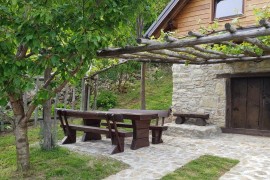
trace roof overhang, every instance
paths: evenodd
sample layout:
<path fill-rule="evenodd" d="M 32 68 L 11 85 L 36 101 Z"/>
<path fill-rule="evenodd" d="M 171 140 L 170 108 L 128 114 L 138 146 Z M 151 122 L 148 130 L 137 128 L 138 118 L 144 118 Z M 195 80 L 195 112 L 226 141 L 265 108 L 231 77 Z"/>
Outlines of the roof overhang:
<path fill-rule="evenodd" d="M 158 17 L 156 21 L 154 22 L 146 32 L 144 35 L 145 38 L 148 38 L 154 35 L 161 30 L 161 29 L 166 27 L 169 21 L 175 17 L 182 9 L 188 2 L 190 0 L 171 0 L 166 7 Z"/>

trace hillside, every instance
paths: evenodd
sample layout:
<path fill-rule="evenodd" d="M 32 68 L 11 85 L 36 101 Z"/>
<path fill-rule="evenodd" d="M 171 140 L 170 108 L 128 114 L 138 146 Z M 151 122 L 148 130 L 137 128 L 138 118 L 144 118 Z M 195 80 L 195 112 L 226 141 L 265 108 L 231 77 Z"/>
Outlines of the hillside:
<path fill-rule="evenodd" d="M 167 109 L 171 107 L 172 101 L 172 90 L 173 86 L 172 81 L 172 76 L 171 67 L 166 67 L 160 68 L 159 66 L 159 69 L 153 72 L 153 70 L 149 72 L 149 70 L 146 74 L 146 109 L 152 109 L 156 110 L 163 109 Z M 128 88 L 127 93 L 117 95 L 117 104 L 116 108 L 140 109 L 140 82 L 138 79 L 135 84 L 131 87 Z"/>

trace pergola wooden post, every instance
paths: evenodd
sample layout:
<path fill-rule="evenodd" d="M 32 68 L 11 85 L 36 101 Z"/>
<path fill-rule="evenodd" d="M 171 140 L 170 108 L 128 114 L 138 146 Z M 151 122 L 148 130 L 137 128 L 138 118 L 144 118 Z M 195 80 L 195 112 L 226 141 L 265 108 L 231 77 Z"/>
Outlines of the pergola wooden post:
<path fill-rule="evenodd" d="M 145 79 L 146 67 L 146 63 L 144 62 L 142 63 L 141 64 L 141 109 L 144 110 L 146 109 L 146 104 L 145 89 Z"/>
<path fill-rule="evenodd" d="M 146 105 L 145 88 L 145 78 L 146 68 L 146 64 L 147 63 L 143 62 L 141 64 L 141 90 L 140 94 L 141 98 L 141 109 L 144 110 L 146 109 Z M 137 18 L 137 30 L 136 28 L 137 33 L 137 37 L 138 39 L 143 37 L 143 32 L 142 34 L 143 30 L 143 19 L 141 15 L 140 14 Z"/>

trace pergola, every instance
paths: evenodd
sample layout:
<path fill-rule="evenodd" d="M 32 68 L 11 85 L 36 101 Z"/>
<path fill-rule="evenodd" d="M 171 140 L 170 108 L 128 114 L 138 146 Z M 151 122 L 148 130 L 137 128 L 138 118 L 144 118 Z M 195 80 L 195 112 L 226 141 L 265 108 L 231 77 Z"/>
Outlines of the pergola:
<path fill-rule="evenodd" d="M 142 38 L 137 40 L 140 45 L 121 48 L 109 48 L 98 52 L 97 56 L 100 58 L 117 58 L 123 60 L 133 60 L 141 62 L 160 63 L 191 64 L 198 65 L 209 64 L 228 63 L 239 62 L 254 61 L 259 62 L 263 60 L 270 60 L 270 47 L 257 38 L 270 35 L 270 22 L 264 19 L 259 21 L 259 25 L 257 26 L 246 28 L 236 28 L 230 23 L 225 24 L 225 30 L 211 32 L 207 34 L 202 34 L 190 31 L 187 37 L 179 39 L 169 36 L 165 36 L 164 41 L 152 40 Z M 237 42 L 246 42 L 262 50 L 263 51 L 262 55 L 259 55 L 253 51 L 247 48 L 241 48 L 241 54 L 228 54 L 208 48 L 216 44 L 229 46 L 233 48 L 236 48 L 240 46 Z"/>

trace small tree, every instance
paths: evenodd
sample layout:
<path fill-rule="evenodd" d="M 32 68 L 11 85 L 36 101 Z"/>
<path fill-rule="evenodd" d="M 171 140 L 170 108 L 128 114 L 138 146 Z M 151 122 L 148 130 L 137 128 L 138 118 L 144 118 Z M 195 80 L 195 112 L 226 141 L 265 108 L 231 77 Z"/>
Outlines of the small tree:
<path fill-rule="evenodd" d="M 151 1 L 107 0 L 98 1 L 94 0 L 85 1 L 87 0 L 76 1 L 66 0 L 29 0 L 25 1 L 9 0 L 0 0 L 0 91 L 0 105 L 5 105 L 9 102 L 11 104 L 14 116 L 13 120 L 14 133 L 16 141 L 17 158 L 17 166 L 18 170 L 26 171 L 30 168 L 29 157 L 29 147 L 27 133 L 27 123 L 38 104 L 43 104 L 61 90 L 69 82 L 75 82 L 83 76 L 87 70 L 91 61 L 95 56 L 97 50 L 111 45 L 120 46 L 125 45 L 129 40 L 129 44 L 133 42 L 135 29 L 133 23 L 137 14 Z M 24 111 L 22 97 L 23 93 L 34 88 L 33 77 L 46 73 L 45 82 L 40 90 L 33 96 L 26 112 Z"/>

